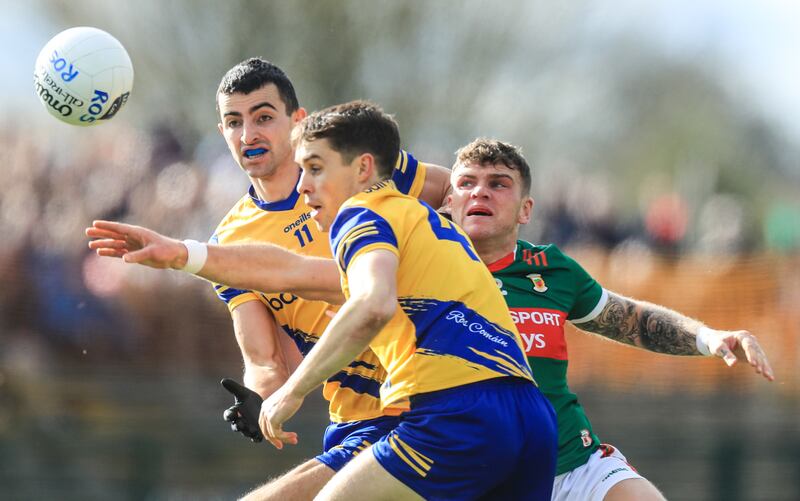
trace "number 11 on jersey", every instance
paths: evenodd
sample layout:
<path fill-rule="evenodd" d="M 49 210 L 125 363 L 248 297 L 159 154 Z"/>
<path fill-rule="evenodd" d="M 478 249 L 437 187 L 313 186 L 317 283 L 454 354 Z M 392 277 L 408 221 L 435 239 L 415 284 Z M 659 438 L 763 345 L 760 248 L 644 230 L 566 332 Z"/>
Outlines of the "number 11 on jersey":
<path fill-rule="evenodd" d="M 294 231 L 294 234 L 297 238 L 301 247 L 303 247 L 308 243 L 313 241 L 313 238 L 307 224 Z"/>

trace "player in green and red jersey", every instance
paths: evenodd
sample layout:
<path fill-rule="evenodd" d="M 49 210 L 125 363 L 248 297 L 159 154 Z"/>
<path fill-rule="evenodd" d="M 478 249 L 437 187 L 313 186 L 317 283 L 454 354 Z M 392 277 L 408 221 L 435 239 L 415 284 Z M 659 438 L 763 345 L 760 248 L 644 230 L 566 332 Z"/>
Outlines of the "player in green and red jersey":
<path fill-rule="evenodd" d="M 466 231 L 483 261 L 487 264 L 502 291 L 521 336 L 535 378 L 541 390 L 554 406 L 558 419 L 559 452 L 552 500 L 659 500 L 664 498 L 653 485 L 637 473 L 616 448 L 600 442 L 575 394 L 570 391 L 567 382 L 568 359 L 563 325 L 568 320 L 581 329 L 605 336 L 616 341 L 658 352 L 676 355 L 718 355 L 731 365 L 737 361 L 734 351 L 740 350 L 757 372 L 772 380 L 772 370 L 755 337 L 745 331 L 719 331 L 710 329 L 699 322 L 662 307 L 625 297 L 604 289 L 576 262 L 553 245 L 536 245 L 517 239 L 519 225 L 530 221 L 534 201 L 529 195 L 531 180 L 529 167 L 517 148 L 499 141 L 479 139 L 459 150 L 451 177 L 452 191 L 448 201 L 453 220 Z"/>

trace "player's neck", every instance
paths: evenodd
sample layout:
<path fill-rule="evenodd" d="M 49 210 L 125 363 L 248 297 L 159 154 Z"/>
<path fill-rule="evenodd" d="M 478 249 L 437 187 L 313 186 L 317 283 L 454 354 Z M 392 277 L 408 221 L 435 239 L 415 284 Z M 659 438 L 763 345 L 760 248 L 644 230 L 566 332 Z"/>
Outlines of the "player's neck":
<path fill-rule="evenodd" d="M 381 181 L 388 181 L 388 179 L 382 179 L 376 174 L 374 174 L 366 180 L 362 182 L 357 184 L 357 193 L 364 191 L 372 187 L 376 184 Z"/>
<path fill-rule="evenodd" d="M 497 261 L 508 255 L 509 253 L 513 252 L 516 246 L 517 238 L 517 233 L 516 232 L 482 240 L 473 240 L 474 247 L 483 262 L 488 265 Z"/>
<path fill-rule="evenodd" d="M 259 199 L 266 202 L 273 202 L 287 199 L 293 193 L 296 188 L 300 170 L 298 166 L 292 161 L 290 164 L 283 165 L 276 169 L 271 175 L 258 178 L 251 177 L 251 182 Z"/>

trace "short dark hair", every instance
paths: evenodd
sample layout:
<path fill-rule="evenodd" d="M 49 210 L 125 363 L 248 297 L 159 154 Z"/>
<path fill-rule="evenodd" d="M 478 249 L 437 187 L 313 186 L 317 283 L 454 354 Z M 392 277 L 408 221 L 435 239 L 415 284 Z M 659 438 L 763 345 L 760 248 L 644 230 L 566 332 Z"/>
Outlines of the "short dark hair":
<path fill-rule="evenodd" d="M 511 144 L 492 139 L 478 138 L 456 151 L 456 162 L 465 165 L 469 163 L 475 163 L 479 165 L 492 165 L 501 164 L 512 170 L 519 172 L 522 182 L 522 195 L 529 195 L 531 184 L 531 169 L 527 162 L 522 155 L 520 148 Z"/>
<path fill-rule="evenodd" d="M 254 57 L 241 62 L 226 72 L 219 85 L 216 96 L 218 109 L 219 95 L 231 95 L 235 93 L 248 94 L 269 84 L 275 85 L 285 106 L 287 115 L 294 113 L 300 106 L 292 82 L 281 68 L 262 58 Z"/>
<path fill-rule="evenodd" d="M 375 104 L 367 101 L 357 100 L 327 108 L 308 115 L 294 130 L 292 136 L 293 143 L 323 139 L 327 139 L 333 149 L 341 155 L 346 163 L 352 162 L 355 156 L 365 153 L 370 153 L 375 157 L 379 178 L 384 179 L 391 177 L 400 151 L 400 138 L 398 126 L 394 119 Z"/>

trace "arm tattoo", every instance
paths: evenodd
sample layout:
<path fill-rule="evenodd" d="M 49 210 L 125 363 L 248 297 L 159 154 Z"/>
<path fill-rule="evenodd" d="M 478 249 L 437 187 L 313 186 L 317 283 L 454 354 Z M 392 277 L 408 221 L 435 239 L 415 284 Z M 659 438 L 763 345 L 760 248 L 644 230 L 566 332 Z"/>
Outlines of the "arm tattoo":
<path fill-rule="evenodd" d="M 616 341 L 660 353 L 676 355 L 701 355 L 697 350 L 695 334 L 700 324 L 696 321 L 674 311 L 653 304 L 624 297 L 609 291 L 608 302 L 597 317 L 590 321 L 575 325 L 580 329 L 595 333 Z"/>

